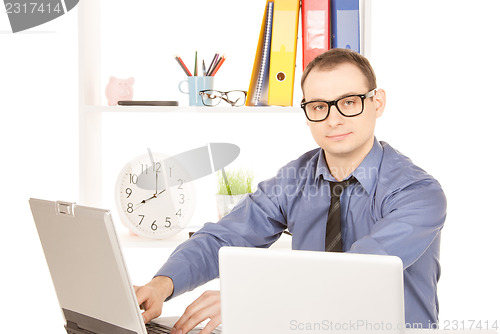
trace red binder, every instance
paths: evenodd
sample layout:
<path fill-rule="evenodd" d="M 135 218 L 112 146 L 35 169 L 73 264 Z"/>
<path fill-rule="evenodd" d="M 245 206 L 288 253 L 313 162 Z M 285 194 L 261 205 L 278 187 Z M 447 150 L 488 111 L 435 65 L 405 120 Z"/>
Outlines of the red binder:
<path fill-rule="evenodd" d="M 330 0 L 302 0 L 302 28 L 303 62 L 303 69 L 305 69 L 307 65 L 312 60 L 318 55 L 330 49 L 330 22 L 329 18 L 330 8 Z"/>

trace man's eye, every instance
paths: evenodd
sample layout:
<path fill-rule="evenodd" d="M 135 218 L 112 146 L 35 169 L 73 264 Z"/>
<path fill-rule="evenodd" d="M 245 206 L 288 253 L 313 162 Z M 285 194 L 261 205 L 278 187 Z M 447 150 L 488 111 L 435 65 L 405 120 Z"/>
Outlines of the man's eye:
<path fill-rule="evenodd" d="M 358 96 L 351 96 L 345 98 L 340 101 L 339 100 L 339 104 L 343 107 L 348 108 L 356 108 L 361 105 L 362 102 L 360 97 Z"/>
<path fill-rule="evenodd" d="M 313 109 L 316 111 L 322 111 L 326 109 L 327 107 L 326 105 L 322 103 L 318 103 L 313 105 Z"/>

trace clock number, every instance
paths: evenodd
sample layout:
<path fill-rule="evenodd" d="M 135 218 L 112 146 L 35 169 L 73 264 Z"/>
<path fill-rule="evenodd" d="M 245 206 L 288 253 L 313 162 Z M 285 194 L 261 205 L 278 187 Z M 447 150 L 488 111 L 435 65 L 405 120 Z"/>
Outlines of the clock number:
<path fill-rule="evenodd" d="M 125 193 L 127 194 L 127 198 L 128 198 L 130 197 L 132 193 L 132 189 L 130 188 L 126 188 Z"/>
<path fill-rule="evenodd" d="M 137 174 L 129 174 L 130 177 L 130 181 L 128 181 L 132 184 L 136 184 L 138 179 L 138 178 Z"/>
<path fill-rule="evenodd" d="M 156 219 L 151 225 L 151 230 L 156 231 L 158 227 L 156 223 Z"/>
<path fill-rule="evenodd" d="M 166 217 L 165 222 L 165 226 L 166 228 L 170 228 L 172 224 L 170 220 L 170 217 Z"/>
<path fill-rule="evenodd" d="M 126 211 L 129 213 L 133 213 L 134 209 L 133 211 L 133 203 L 129 203 L 128 202 Z"/>
<path fill-rule="evenodd" d="M 144 174 L 148 174 L 148 164 L 141 164 L 141 173 Z"/>
<path fill-rule="evenodd" d="M 138 225 L 141 225 L 143 220 L 145 216 L 146 215 L 138 215 L 142 218 L 141 219 Z"/>
<path fill-rule="evenodd" d="M 183 190 L 182 186 L 184 182 L 182 179 L 180 179 L 178 180 L 179 184 L 178 189 Z"/>
<path fill-rule="evenodd" d="M 176 213 L 176 215 L 179 215 L 177 216 L 182 217 L 182 213 L 180 208 Z"/>
<path fill-rule="evenodd" d="M 185 200 L 185 195 L 184 194 L 180 194 L 180 198 L 179 202 L 180 204 L 184 204 Z"/>
<path fill-rule="evenodd" d="M 161 163 L 160 162 L 156 162 L 155 164 L 155 168 L 156 168 L 155 172 L 159 172 L 159 171 L 161 167 Z"/>

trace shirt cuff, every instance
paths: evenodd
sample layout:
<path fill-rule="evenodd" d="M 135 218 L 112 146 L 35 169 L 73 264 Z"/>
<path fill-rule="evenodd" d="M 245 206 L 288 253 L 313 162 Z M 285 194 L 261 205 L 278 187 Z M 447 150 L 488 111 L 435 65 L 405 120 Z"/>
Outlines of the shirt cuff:
<path fill-rule="evenodd" d="M 189 272 L 189 267 L 184 263 L 178 261 L 174 259 L 170 259 L 165 263 L 155 275 L 154 277 L 161 276 L 166 276 L 172 279 L 173 283 L 173 291 L 171 295 L 164 301 L 167 301 L 189 290 L 189 282 L 185 279 L 192 276 Z"/>

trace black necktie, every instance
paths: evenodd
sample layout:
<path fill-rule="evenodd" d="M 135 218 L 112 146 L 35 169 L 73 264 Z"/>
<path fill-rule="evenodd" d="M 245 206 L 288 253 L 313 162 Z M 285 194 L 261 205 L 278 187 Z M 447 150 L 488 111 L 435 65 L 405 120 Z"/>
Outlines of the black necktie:
<path fill-rule="evenodd" d="M 329 209 L 326 228 L 325 247 L 325 251 L 330 252 L 342 252 L 343 250 L 342 240 L 341 233 L 341 219 L 340 196 L 344 188 L 355 179 L 352 177 L 347 180 L 340 182 L 330 182 L 331 194 L 331 204 Z"/>

